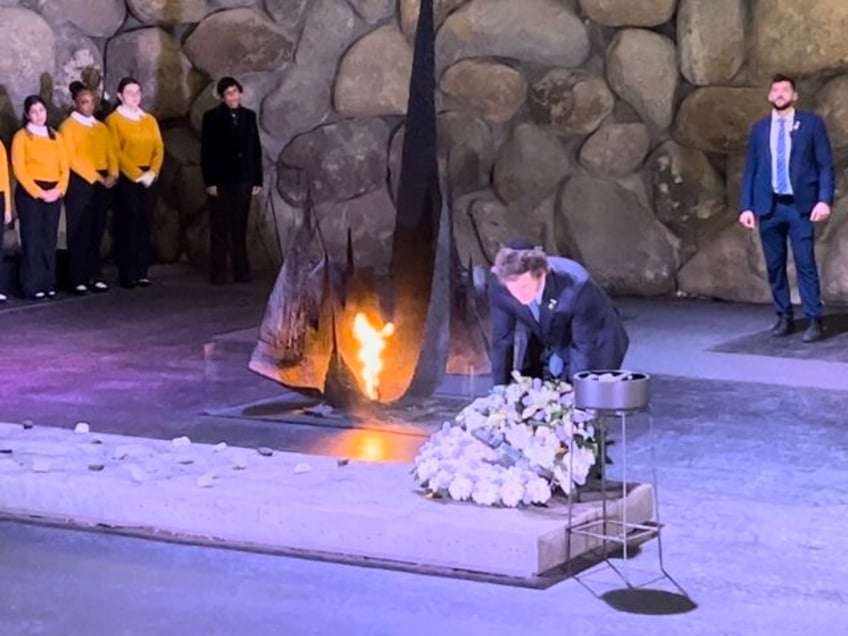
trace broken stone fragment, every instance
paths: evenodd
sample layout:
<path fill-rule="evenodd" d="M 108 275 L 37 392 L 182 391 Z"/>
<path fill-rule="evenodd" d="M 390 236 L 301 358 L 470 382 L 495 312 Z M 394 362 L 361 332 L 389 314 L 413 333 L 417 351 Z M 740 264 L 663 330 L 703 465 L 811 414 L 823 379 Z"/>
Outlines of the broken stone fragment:
<path fill-rule="evenodd" d="M 38 473 L 45 473 L 49 472 L 50 467 L 49 462 L 43 459 L 34 459 L 32 466 L 32 471 Z"/>
<path fill-rule="evenodd" d="M 90 425 L 86 422 L 79 422 L 75 424 L 74 432 L 78 434 L 86 434 L 90 433 Z"/>
<path fill-rule="evenodd" d="M 294 468 L 294 474 L 302 474 L 307 473 L 312 471 L 312 467 L 308 464 L 304 463 L 298 463 Z"/>
<path fill-rule="evenodd" d="M 24 420 L 22 423 L 23 428 L 27 430 L 33 429 L 35 425 L 32 420 Z"/>
<path fill-rule="evenodd" d="M 259 447 L 255 450 L 262 456 L 267 457 L 271 457 L 274 453 L 273 449 L 272 449 L 268 447 Z"/>
<path fill-rule="evenodd" d="M 221 452 L 227 449 L 228 446 L 226 442 L 219 442 L 219 443 L 213 446 L 213 452 Z"/>
<path fill-rule="evenodd" d="M 183 447 L 191 445 L 191 441 L 189 437 L 185 436 L 180 436 L 182 437 L 172 438 L 172 444 L 176 447 Z"/>

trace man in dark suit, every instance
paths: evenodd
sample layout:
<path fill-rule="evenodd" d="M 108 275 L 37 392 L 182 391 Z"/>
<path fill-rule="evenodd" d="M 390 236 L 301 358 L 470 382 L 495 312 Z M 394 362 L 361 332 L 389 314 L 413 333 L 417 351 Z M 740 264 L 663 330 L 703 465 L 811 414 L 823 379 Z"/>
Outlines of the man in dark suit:
<path fill-rule="evenodd" d="M 220 285 L 226 281 L 227 257 L 229 252 L 234 280 L 238 282 L 249 282 L 251 278 L 246 242 L 247 225 L 252 197 L 261 191 L 263 181 L 262 164 L 262 152 L 255 112 L 241 105 L 242 85 L 233 77 L 224 77 L 218 82 L 217 92 L 222 103 L 203 114 L 201 137 L 201 167 L 206 191 L 210 198 L 210 243 L 211 283 Z"/>
<path fill-rule="evenodd" d="M 618 313 L 609 297 L 580 264 L 567 258 L 547 256 L 543 250 L 524 240 L 516 240 L 501 249 L 496 256 L 489 288 L 492 329 L 491 359 L 493 384 L 507 384 L 513 370 L 518 370 L 524 375 L 532 377 L 571 379 L 575 373 L 588 370 L 618 369 L 627 351 L 629 340 Z"/>
<path fill-rule="evenodd" d="M 820 286 L 814 251 L 814 225 L 829 218 L 834 197 L 834 171 L 830 144 L 823 120 L 815 114 L 794 110 L 798 97 L 794 81 L 787 76 L 778 75 L 773 78 L 768 96 L 772 109 L 771 115 L 755 123 L 751 131 L 742 186 L 740 223 L 751 230 L 758 226 L 771 289 L 778 318 L 770 332 L 775 336 L 785 336 L 793 332 L 793 312 L 787 275 L 787 238 L 792 247 L 803 310 L 810 323 L 803 336 L 804 343 L 817 341 L 823 338 Z"/>

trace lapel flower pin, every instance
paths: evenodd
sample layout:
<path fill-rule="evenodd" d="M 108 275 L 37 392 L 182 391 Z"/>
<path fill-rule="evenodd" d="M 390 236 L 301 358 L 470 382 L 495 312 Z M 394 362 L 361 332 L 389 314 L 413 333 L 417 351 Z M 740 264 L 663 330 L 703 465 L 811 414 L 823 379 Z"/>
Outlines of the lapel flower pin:
<path fill-rule="evenodd" d="M 555 298 L 550 298 L 548 301 L 547 305 L 547 309 L 550 311 L 554 309 L 557 305 L 557 299 Z"/>
<path fill-rule="evenodd" d="M 793 132 L 798 131 L 800 127 L 801 123 L 800 121 L 795 121 L 793 127 Z"/>

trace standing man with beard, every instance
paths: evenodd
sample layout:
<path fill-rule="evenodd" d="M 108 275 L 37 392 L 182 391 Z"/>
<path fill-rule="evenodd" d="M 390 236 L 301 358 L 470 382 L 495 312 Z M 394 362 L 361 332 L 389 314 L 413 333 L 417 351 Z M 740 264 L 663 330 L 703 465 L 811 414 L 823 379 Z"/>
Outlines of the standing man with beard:
<path fill-rule="evenodd" d="M 206 190 L 210 200 L 210 240 L 211 282 L 216 285 L 226 282 L 228 253 L 230 258 L 233 277 L 236 282 L 249 282 L 251 278 L 246 242 L 247 226 L 252 197 L 261 191 L 263 178 L 262 169 L 262 151 L 255 112 L 241 105 L 242 85 L 233 77 L 224 77 L 217 83 L 217 91 L 221 103 L 203 114 L 201 137 L 201 167 Z"/>
<path fill-rule="evenodd" d="M 775 75 L 767 97 L 772 109 L 771 115 L 755 123 L 751 131 L 742 185 L 740 223 L 748 229 L 759 229 L 770 286 L 778 318 L 771 330 L 772 335 L 778 337 L 789 335 L 793 330 L 793 312 L 787 275 L 787 239 L 792 248 L 802 305 L 809 324 L 803 336 L 803 342 L 814 342 L 823 339 L 822 308 L 819 278 L 814 253 L 815 231 L 814 225 L 829 219 L 834 197 L 834 172 L 831 149 L 824 122 L 818 115 L 794 110 L 798 97 L 794 80 L 784 75 Z"/>

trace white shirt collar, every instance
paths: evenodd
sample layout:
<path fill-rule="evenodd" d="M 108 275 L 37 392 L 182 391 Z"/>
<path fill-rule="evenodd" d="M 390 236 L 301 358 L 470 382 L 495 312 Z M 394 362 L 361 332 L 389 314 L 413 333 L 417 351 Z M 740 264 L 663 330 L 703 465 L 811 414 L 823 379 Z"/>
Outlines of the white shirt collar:
<path fill-rule="evenodd" d="M 772 112 L 772 121 L 777 121 L 781 119 L 784 119 L 791 122 L 795 119 L 795 108 L 790 108 L 781 114 L 777 111 L 773 109 Z"/>
<path fill-rule="evenodd" d="M 32 134 L 38 136 L 45 137 L 49 137 L 49 130 L 47 126 L 38 126 L 31 123 L 26 124 L 26 129 Z"/>
<path fill-rule="evenodd" d="M 128 119 L 135 121 L 139 121 L 145 116 L 145 112 L 141 108 L 131 109 L 123 105 L 119 105 L 116 110 L 120 114 Z"/>
<path fill-rule="evenodd" d="M 77 111 L 72 111 L 70 116 L 76 121 L 81 124 L 87 127 L 91 127 L 95 125 L 96 121 L 97 121 L 95 117 L 91 116 L 86 116 L 82 114 Z"/>

